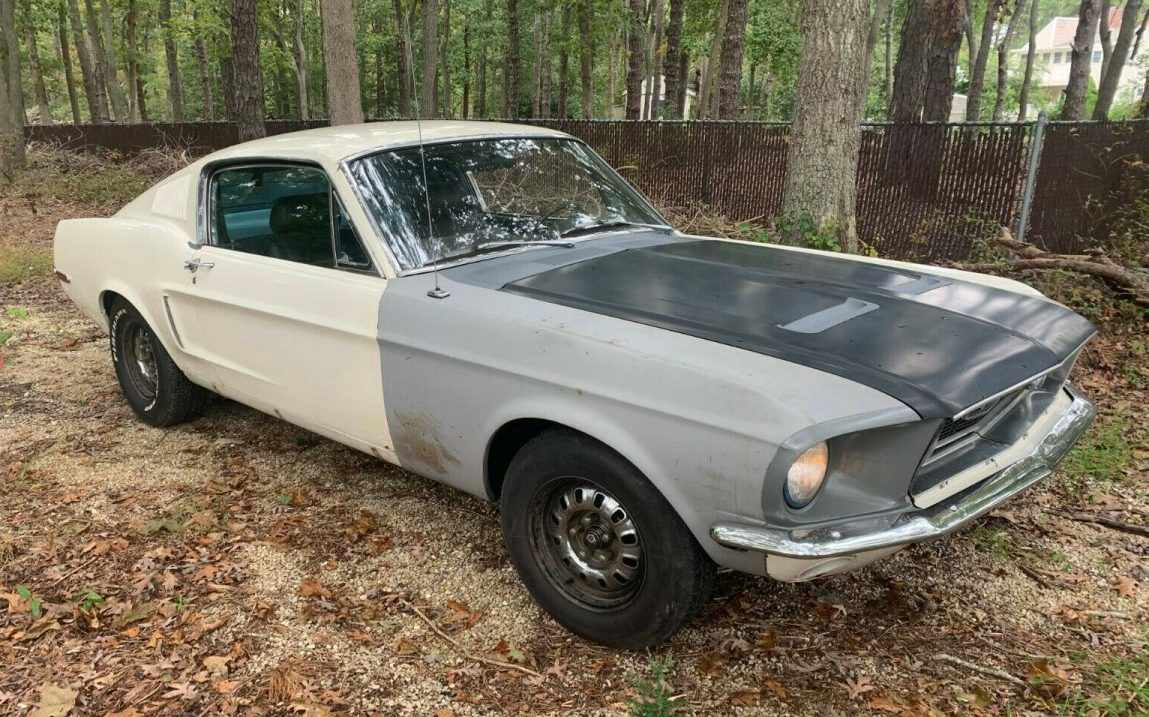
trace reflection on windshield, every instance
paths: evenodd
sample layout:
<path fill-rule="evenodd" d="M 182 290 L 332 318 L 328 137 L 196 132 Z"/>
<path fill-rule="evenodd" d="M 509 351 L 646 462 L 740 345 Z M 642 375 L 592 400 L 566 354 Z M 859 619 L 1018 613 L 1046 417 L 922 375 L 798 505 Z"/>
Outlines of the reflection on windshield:
<path fill-rule="evenodd" d="M 639 195 L 578 142 L 560 139 L 509 138 L 424 146 L 426 182 L 418 148 L 382 152 L 351 162 L 350 169 L 365 207 L 382 230 L 402 270 L 417 268 L 436 260 L 480 251 L 482 245 L 556 240 L 571 229 L 625 223 L 665 226 L 665 222 Z"/>

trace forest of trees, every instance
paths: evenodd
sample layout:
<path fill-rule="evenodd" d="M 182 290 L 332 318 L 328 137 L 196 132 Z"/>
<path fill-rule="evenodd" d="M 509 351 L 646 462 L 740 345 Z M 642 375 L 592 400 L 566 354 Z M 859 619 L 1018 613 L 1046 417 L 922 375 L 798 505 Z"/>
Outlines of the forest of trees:
<path fill-rule="evenodd" d="M 793 114 L 800 69 L 802 3 L 785 0 L 0 0 L 5 12 L 0 53 L 9 67 L 19 63 L 18 83 L 7 95 L 20 101 L 27 122 L 115 122 L 238 119 L 246 108 L 269 118 L 358 118 L 427 117 L 573 117 L 790 119 Z M 1080 32 L 1101 32 L 1107 57 L 1124 58 L 1139 45 L 1145 17 L 1142 0 L 869 0 L 859 31 L 864 42 L 863 117 L 870 119 L 948 119 L 952 93 L 968 93 L 968 119 L 1012 119 L 1025 116 L 1026 105 L 1061 113 L 1063 98 L 1046 96 L 1036 81 L 1043 66 L 1009 51 L 1026 45 L 1030 35 L 1056 15 L 1081 15 Z M 1109 94 L 1104 116 L 1136 114 L 1136 103 L 1113 96 L 1119 71 L 1096 87 L 1090 81 L 1065 93 L 1071 115 L 1087 116 Z M 1117 33 L 1104 26 L 1110 8 L 1121 7 L 1138 21 L 1122 23 Z"/>
<path fill-rule="evenodd" d="M 266 118 L 330 118 L 335 124 L 400 117 L 463 118 L 792 119 L 793 123 L 785 216 L 812 212 L 819 226 L 832 227 L 846 247 L 853 243 L 853 175 L 859 138 L 858 120 L 949 121 L 955 93 L 967 95 L 966 121 L 1024 119 L 1036 107 L 1062 119 L 1115 118 L 1149 114 L 1149 92 L 1119 97 L 1118 79 L 1126 62 L 1144 77 L 1144 53 L 1138 54 L 1149 14 L 1145 0 L 555 0 L 0 0 L 0 169 L 22 165 L 24 123 L 234 120 L 242 140 L 262 136 Z M 1051 97 L 1039 81 L 1047 66 L 1033 53 L 1035 35 L 1053 16 L 1078 16 L 1067 88 Z M 1104 57 L 1098 84 L 1089 74 L 1098 35 Z M 1110 28 L 1111 12 L 1120 9 L 1128 20 Z"/>

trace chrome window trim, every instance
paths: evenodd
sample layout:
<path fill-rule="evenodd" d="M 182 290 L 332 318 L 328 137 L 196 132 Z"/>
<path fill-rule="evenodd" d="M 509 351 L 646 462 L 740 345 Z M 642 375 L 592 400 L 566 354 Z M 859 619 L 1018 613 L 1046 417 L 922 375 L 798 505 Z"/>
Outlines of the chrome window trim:
<path fill-rule="evenodd" d="M 389 261 L 396 277 L 401 278 L 519 253 L 527 249 L 543 249 L 547 247 L 533 246 L 513 247 L 504 251 L 485 253 L 481 255 L 440 262 L 435 266 L 417 267 L 409 269 L 402 269 L 391 249 L 389 234 L 385 232 L 368 208 L 363 198 L 364 188 L 356 180 L 351 170 L 351 163 L 375 154 L 438 145 L 497 140 L 540 139 L 569 141 L 580 145 L 601 163 L 615 177 L 629 188 L 646 206 L 654 216 L 662 220 L 665 224 L 644 224 L 638 225 L 647 228 L 677 232 L 646 196 L 624 177 L 586 142 L 578 138 L 561 133 L 527 133 L 510 135 L 505 134 L 473 135 L 451 138 L 441 138 L 421 143 L 411 142 L 373 148 L 359 151 L 340 160 L 338 166 L 354 195 L 360 209 L 367 218 Z M 571 240 L 577 243 L 615 233 L 634 231 L 636 227 L 624 227 Z"/>
<path fill-rule="evenodd" d="M 193 249 L 209 246 L 226 251 L 237 251 L 216 243 L 210 220 L 212 215 L 211 182 L 217 174 L 224 171 L 277 167 L 299 167 L 318 170 L 328 182 L 329 206 L 329 223 L 334 236 L 334 217 L 330 210 L 332 197 L 343 205 L 331 176 L 319 162 L 299 159 L 269 157 L 265 158 L 248 157 L 222 160 L 205 164 L 201 170 L 198 185 L 196 243 L 192 245 Z M 353 221 L 348 214 L 348 220 L 357 239 L 371 263 L 370 268 L 361 269 L 340 266 L 333 250 L 331 267 L 318 266 L 315 268 L 326 268 L 358 274 L 385 278 L 368 251 Z M 263 257 L 270 259 L 308 266 L 316 266 L 275 257 Z"/>

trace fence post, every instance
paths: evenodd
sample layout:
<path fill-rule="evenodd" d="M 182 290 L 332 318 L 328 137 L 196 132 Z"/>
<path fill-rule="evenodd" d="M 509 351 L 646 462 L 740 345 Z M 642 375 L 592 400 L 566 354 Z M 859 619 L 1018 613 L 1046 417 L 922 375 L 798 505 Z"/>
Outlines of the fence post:
<path fill-rule="evenodd" d="M 1023 192 L 1022 204 L 1018 223 L 1016 241 L 1024 243 L 1029 221 L 1038 170 L 1040 162 L 1045 130 L 1048 121 L 1044 110 L 1039 112 L 1034 128 L 1034 132 L 1031 142 L 1027 174 Z"/>

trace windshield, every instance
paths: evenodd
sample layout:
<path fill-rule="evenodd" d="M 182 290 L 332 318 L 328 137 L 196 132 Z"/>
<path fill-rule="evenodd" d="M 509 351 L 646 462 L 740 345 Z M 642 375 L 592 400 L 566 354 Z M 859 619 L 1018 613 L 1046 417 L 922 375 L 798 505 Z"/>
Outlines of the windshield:
<path fill-rule="evenodd" d="M 351 162 L 349 167 L 366 210 L 383 232 L 402 271 L 417 268 L 442 260 L 515 244 L 562 241 L 564 234 L 589 234 L 595 226 L 623 226 L 630 224 L 665 227 L 665 222 L 640 195 L 579 142 L 562 139 L 512 138 L 425 145 L 426 183 L 418 147 L 380 152 Z"/>

